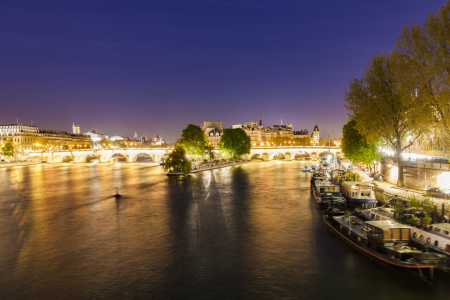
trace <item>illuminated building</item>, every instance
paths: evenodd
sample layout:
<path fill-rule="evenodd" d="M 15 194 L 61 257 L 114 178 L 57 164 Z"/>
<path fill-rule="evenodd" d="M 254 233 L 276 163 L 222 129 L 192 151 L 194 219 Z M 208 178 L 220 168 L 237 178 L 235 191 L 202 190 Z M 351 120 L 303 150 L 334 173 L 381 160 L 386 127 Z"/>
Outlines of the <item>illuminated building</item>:
<path fill-rule="evenodd" d="M 108 135 L 103 134 L 96 132 L 98 131 L 93 130 L 86 133 L 84 134 L 90 136 L 93 142 L 97 142 L 102 140 L 103 139 L 108 139 Z"/>
<path fill-rule="evenodd" d="M 16 124 L 10 124 L 0 125 L 0 143 L 12 142 L 16 149 L 22 149 L 27 150 L 35 148 L 44 148 L 59 149 L 66 145 L 69 147 L 75 146 L 84 147 L 88 147 L 92 145 L 92 141 L 89 136 L 78 134 L 71 134 L 63 131 L 47 130 L 39 130 L 38 127 L 31 125 L 18 123 Z"/>
<path fill-rule="evenodd" d="M 319 146 L 319 137 L 320 139 L 319 133 L 319 129 L 317 125 L 317 123 L 314 128 L 313 133 L 311 135 L 311 145 L 314 146 Z"/>
<path fill-rule="evenodd" d="M 205 132 L 208 138 L 208 141 L 212 146 L 217 147 L 219 146 L 221 134 L 222 134 L 223 130 L 222 126 L 221 121 L 206 121 L 202 123 L 201 122 L 201 127 Z"/>

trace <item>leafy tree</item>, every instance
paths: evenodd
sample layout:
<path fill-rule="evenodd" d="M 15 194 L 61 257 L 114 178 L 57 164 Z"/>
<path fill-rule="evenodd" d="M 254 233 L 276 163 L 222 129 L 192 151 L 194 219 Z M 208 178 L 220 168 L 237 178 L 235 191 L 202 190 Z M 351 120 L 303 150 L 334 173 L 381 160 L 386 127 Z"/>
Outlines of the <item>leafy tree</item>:
<path fill-rule="evenodd" d="M 208 145 L 207 141 L 207 137 L 204 131 L 197 125 L 189 124 L 182 132 L 181 138 L 180 140 L 180 144 L 183 145 L 189 155 L 197 155 L 200 157 L 204 156 L 205 151 L 205 147 Z"/>
<path fill-rule="evenodd" d="M 63 145 L 63 150 L 69 150 L 69 149 L 68 145 L 64 144 L 66 145 Z"/>
<path fill-rule="evenodd" d="M 343 137 L 341 146 L 343 152 L 346 157 L 354 162 L 360 162 L 366 165 L 369 165 L 371 169 L 374 164 L 374 161 L 380 159 L 380 155 L 378 149 L 377 142 L 368 143 L 366 139 L 360 134 L 356 128 L 356 123 L 354 120 L 350 120 L 344 125 L 343 130 Z"/>
<path fill-rule="evenodd" d="M 215 148 L 211 145 L 209 144 L 205 146 L 206 155 L 209 156 L 210 160 L 214 160 L 215 156 L 215 154 L 213 150 Z"/>
<path fill-rule="evenodd" d="M 12 143 L 10 142 L 8 142 L 3 146 L 2 151 L 3 155 L 10 158 L 11 159 L 13 157 L 14 153 L 14 147 Z"/>
<path fill-rule="evenodd" d="M 251 139 L 242 128 L 238 128 L 234 129 L 225 129 L 222 133 L 219 145 L 220 150 L 227 155 L 228 155 L 240 158 L 241 156 L 246 154 L 250 154 L 251 144 Z"/>
<path fill-rule="evenodd" d="M 345 91 L 344 97 L 346 102 L 346 107 L 350 117 L 356 122 L 356 128 L 367 140 L 371 142 L 378 136 L 382 138 L 396 153 L 398 164 L 398 177 L 397 186 L 404 186 L 402 155 L 404 150 L 429 129 L 429 117 L 431 113 L 430 109 L 416 106 L 407 101 L 402 101 L 406 98 L 410 98 L 412 94 L 403 94 L 398 87 L 398 80 L 393 68 L 394 61 L 390 53 L 378 55 L 373 57 L 368 67 L 365 71 L 362 79 L 352 79 L 349 85 L 349 89 Z"/>
<path fill-rule="evenodd" d="M 178 171 L 186 174 L 191 172 L 192 168 L 192 164 L 190 160 L 188 159 L 186 155 L 186 151 L 182 145 L 176 145 L 172 152 L 168 155 L 168 157 L 165 161 L 164 167 L 165 171 Z"/>
<path fill-rule="evenodd" d="M 395 61 L 395 70 L 399 79 L 399 87 L 404 94 L 412 95 L 412 97 L 402 99 L 419 108 L 432 108 L 432 113 L 427 115 L 428 118 L 441 122 L 444 126 L 448 133 L 450 133 L 450 116 L 449 112 L 450 83 L 450 1 L 447 1 L 438 12 L 429 15 L 424 24 L 417 23 L 413 23 L 411 27 L 405 26 L 399 34 L 393 54 Z"/>

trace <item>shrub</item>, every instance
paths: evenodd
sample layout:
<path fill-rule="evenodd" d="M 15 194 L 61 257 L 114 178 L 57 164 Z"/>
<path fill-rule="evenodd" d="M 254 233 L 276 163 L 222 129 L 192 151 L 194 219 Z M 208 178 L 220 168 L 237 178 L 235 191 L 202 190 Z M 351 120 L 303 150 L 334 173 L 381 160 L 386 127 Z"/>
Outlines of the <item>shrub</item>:
<path fill-rule="evenodd" d="M 203 162 L 203 164 L 208 164 L 208 160 L 206 159 L 204 159 Z"/>
<path fill-rule="evenodd" d="M 421 220 L 421 223 L 424 225 L 430 225 L 432 220 L 432 218 L 427 215 L 429 214 L 425 211 L 423 212 L 424 216 Z"/>

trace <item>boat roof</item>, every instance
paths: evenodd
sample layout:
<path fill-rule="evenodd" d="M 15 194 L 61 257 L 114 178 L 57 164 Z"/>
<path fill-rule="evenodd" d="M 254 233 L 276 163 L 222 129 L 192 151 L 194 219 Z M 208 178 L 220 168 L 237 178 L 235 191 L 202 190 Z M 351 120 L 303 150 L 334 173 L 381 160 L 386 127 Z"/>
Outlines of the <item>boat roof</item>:
<path fill-rule="evenodd" d="M 314 182 L 317 187 L 317 185 L 326 186 L 338 186 L 334 184 L 327 180 L 317 180 Z"/>
<path fill-rule="evenodd" d="M 382 220 L 384 221 L 366 221 L 366 224 L 382 229 L 388 229 L 407 228 L 411 228 L 411 226 L 404 225 L 399 223 L 387 220 Z"/>
<path fill-rule="evenodd" d="M 345 181 L 344 183 L 347 185 L 351 186 L 356 185 L 362 186 L 373 187 L 374 185 L 368 182 L 356 181 Z"/>
<path fill-rule="evenodd" d="M 450 231 L 450 223 L 439 223 L 431 225 L 434 226 L 436 228 L 445 230 Z"/>

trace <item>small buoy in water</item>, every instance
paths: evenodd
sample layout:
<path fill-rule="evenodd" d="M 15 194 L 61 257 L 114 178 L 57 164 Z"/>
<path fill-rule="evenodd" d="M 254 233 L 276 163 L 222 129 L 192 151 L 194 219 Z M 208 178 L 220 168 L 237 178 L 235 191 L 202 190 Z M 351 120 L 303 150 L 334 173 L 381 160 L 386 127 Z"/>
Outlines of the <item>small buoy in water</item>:
<path fill-rule="evenodd" d="M 114 196 L 117 198 L 121 197 L 120 193 L 119 195 L 118 187 L 116 187 L 116 194 Z"/>

